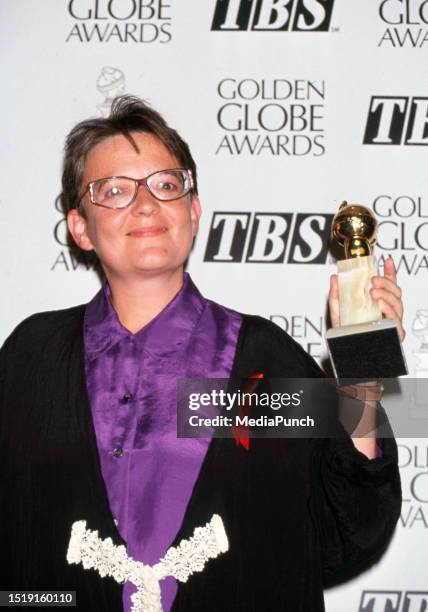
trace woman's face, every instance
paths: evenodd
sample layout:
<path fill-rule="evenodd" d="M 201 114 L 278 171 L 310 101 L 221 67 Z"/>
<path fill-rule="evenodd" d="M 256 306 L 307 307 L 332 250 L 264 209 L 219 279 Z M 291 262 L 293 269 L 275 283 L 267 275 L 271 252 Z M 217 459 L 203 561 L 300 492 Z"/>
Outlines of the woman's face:
<path fill-rule="evenodd" d="M 68 226 L 78 246 L 85 250 L 95 250 L 107 275 L 112 274 L 122 277 L 145 274 L 151 276 L 182 268 L 190 252 L 201 212 L 199 199 L 191 193 L 179 199 L 167 202 L 155 199 L 144 186 L 140 186 L 135 200 L 126 209 L 108 209 L 92 204 L 88 192 L 83 199 L 85 218 L 73 209 L 68 215 Z M 180 164 L 159 139 L 149 133 L 133 132 L 132 136 L 138 147 L 139 153 L 123 135 L 116 135 L 108 138 L 97 145 L 87 155 L 81 188 L 84 192 L 89 182 L 112 176 L 124 176 L 137 179 L 144 178 L 156 171 L 179 168 Z"/>

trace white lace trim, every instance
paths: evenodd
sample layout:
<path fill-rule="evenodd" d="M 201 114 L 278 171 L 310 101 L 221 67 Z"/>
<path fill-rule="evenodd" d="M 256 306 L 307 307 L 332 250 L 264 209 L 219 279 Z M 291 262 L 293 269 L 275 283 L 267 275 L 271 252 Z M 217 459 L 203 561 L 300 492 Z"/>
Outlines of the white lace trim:
<path fill-rule="evenodd" d="M 127 555 L 125 546 L 115 546 L 110 538 L 102 540 L 99 536 L 97 531 L 92 531 L 86 528 L 86 521 L 78 521 L 73 524 L 67 555 L 68 564 L 76 564 L 81 563 L 85 569 L 95 568 L 101 577 L 110 576 L 120 583 L 131 581 L 139 589 L 131 597 L 132 605 L 131 612 L 162 612 L 161 595 L 159 581 L 168 576 L 172 576 L 181 582 L 186 582 L 190 575 L 203 570 L 207 561 L 228 550 L 228 541 L 221 517 L 215 514 L 205 526 L 196 528 L 192 536 L 187 540 L 182 540 L 178 546 L 169 548 L 166 554 L 157 564 L 150 566 L 137 561 Z"/>

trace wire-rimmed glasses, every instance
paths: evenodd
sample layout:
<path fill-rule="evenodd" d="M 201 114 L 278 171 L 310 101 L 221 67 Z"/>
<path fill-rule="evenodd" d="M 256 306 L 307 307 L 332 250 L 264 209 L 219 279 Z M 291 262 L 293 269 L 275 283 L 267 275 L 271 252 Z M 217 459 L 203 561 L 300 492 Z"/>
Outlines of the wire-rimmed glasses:
<path fill-rule="evenodd" d="M 140 186 L 144 186 L 155 199 L 162 201 L 172 201 L 181 198 L 189 193 L 194 186 L 191 170 L 180 168 L 157 171 L 144 178 L 138 179 L 122 176 L 108 177 L 89 182 L 81 198 L 89 191 L 90 195 L 90 200 L 94 205 L 114 209 L 122 209 L 127 207 L 135 200 Z"/>

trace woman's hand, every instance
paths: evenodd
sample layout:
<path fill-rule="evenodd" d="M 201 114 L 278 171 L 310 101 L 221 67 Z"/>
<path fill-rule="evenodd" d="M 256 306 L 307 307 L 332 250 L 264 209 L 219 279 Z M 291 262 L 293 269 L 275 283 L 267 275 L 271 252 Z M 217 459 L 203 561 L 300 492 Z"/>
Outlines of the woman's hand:
<path fill-rule="evenodd" d="M 403 318 L 403 311 L 402 292 L 397 283 L 396 271 L 393 259 L 390 257 L 385 260 L 384 269 L 384 276 L 376 276 L 372 277 L 372 287 L 370 291 L 372 298 L 379 303 L 383 318 L 392 319 L 396 321 L 401 342 L 404 340 L 406 334 L 402 324 Z M 335 274 L 330 276 L 329 306 L 331 322 L 333 327 L 339 327 L 340 323 L 339 310 L 339 299 L 338 276 Z"/>

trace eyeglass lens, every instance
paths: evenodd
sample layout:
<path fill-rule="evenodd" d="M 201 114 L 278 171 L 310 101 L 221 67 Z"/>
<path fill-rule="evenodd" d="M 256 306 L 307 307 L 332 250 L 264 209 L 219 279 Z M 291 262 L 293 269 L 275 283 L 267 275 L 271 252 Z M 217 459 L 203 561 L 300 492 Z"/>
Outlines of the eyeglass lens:
<path fill-rule="evenodd" d="M 190 189 L 190 183 L 188 173 L 184 170 L 175 170 L 173 171 L 163 171 L 157 172 L 150 176 L 145 181 L 138 181 L 130 178 L 122 177 L 113 177 L 102 180 L 96 181 L 91 185 L 92 202 L 105 206 L 113 208 L 120 208 L 125 207 L 131 203 L 140 184 L 145 182 L 151 194 L 157 199 L 165 201 L 177 199 L 187 193 Z"/>

